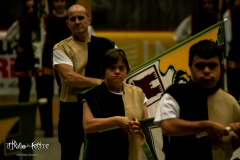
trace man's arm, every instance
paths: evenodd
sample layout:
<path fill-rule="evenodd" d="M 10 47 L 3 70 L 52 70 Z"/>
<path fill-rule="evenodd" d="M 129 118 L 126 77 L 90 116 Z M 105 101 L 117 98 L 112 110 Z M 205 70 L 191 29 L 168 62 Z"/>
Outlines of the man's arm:
<path fill-rule="evenodd" d="M 147 103 L 144 103 L 143 106 L 143 115 L 142 119 L 147 119 L 148 117 Z"/>
<path fill-rule="evenodd" d="M 228 135 L 228 133 L 227 128 L 220 124 L 209 120 L 199 121 L 191 121 L 175 118 L 172 119 L 170 119 L 162 120 L 160 123 L 162 130 L 163 134 L 167 136 L 182 136 L 194 134 L 198 134 L 202 132 L 207 132 L 211 138 L 219 138 L 223 136 L 224 135 Z"/>
<path fill-rule="evenodd" d="M 218 123 L 209 120 L 201 121 L 190 121 L 178 118 L 180 117 L 180 108 L 178 104 L 170 94 L 167 93 L 162 96 L 158 105 L 156 115 L 154 121 L 154 123 L 158 126 L 162 128 L 162 131 L 164 135 L 169 136 L 182 136 L 194 134 L 198 134 L 202 132 L 206 132 L 213 138 L 218 138 L 224 135 L 228 135 L 228 132 L 226 128 L 222 125 Z"/>
<path fill-rule="evenodd" d="M 65 83 L 70 86 L 80 88 L 92 87 L 98 85 L 99 85 L 103 82 L 102 81 L 101 79 L 87 77 L 79 74 L 75 72 L 74 72 L 73 68 L 74 67 L 67 64 L 57 64 L 59 65 L 55 65 L 55 68 L 58 72 L 62 78 Z"/>

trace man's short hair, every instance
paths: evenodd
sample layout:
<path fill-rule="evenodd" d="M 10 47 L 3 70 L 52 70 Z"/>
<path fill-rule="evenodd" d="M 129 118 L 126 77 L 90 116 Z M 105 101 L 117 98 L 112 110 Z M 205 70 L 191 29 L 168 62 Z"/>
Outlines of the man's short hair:
<path fill-rule="evenodd" d="M 85 13 L 89 19 L 89 16 L 90 18 L 89 13 L 87 8 L 83 6 L 85 9 Z M 68 10 L 67 13 L 67 21 L 69 17 L 68 16 Z"/>
<path fill-rule="evenodd" d="M 211 1 L 213 5 L 212 10 L 213 12 L 217 12 L 218 10 L 218 0 L 211 0 Z M 203 0 L 199 0 L 197 1 L 198 5 L 198 11 L 199 13 L 203 12 L 202 4 Z"/>
<path fill-rule="evenodd" d="M 222 51 L 218 44 L 211 40 L 203 40 L 191 46 L 189 53 L 189 67 L 191 68 L 194 56 L 197 55 L 202 58 L 204 59 L 208 59 L 218 55 L 220 64 L 222 63 Z"/>
<path fill-rule="evenodd" d="M 118 61 L 118 60 L 122 59 L 123 63 L 126 65 L 127 73 L 130 71 L 129 65 L 125 52 L 121 49 L 113 48 L 115 49 L 110 49 L 104 54 L 101 66 L 101 75 L 103 80 L 105 76 L 105 71 L 109 66 L 113 66 L 112 65 L 117 63 Z"/>
<path fill-rule="evenodd" d="M 55 1 L 59 1 L 57 0 L 51 0 L 49 1 L 53 3 Z M 60 0 L 63 1 L 67 1 L 65 0 Z"/>
<path fill-rule="evenodd" d="M 88 9 L 84 7 L 85 9 L 85 13 L 87 16 L 88 17 L 89 17 L 89 13 Z"/>

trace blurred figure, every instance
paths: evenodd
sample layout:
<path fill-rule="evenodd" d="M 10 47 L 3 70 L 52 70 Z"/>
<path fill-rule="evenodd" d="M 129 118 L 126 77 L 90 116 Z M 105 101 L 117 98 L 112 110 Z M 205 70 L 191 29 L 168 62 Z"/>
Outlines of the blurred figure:
<path fill-rule="evenodd" d="M 88 27 L 88 31 L 90 35 L 92 35 L 96 36 L 96 33 L 92 25 L 89 25 Z"/>
<path fill-rule="evenodd" d="M 227 78 L 228 90 L 230 94 L 234 96 L 237 101 L 239 100 L 240 90 L 240 77 L 238 76 L 240 73 L 240 51 L 238 46 L 240 43 L 240 38 L 239 40 L 240 34 L 240 30 L 239 32 L 240 25 L 239 21 L 240 11 L 240 0 L 235 0 L 235 6 L 225 12 L 223 16 L 224 20 L 226 17 L 228 20 L 224 22 L 225 34 L 226 56 L 227 58 Z"/>
<path fill-rule="evenodd" d="M 217 15 L 217 4 L 216 0 L 198 0 L 198 4 L 199 10 L 198 8 L 198 13 L 194 14 L 191 15 L 184 19 L 177 28 L 173 36 L 174 41 L 180 42 L 194 35 L 216 23 L 217 23 L 218 20 Z"/>
<path fill-rule="evenodd" d="M 39 28 L 40 21 L 37 15 L 38 8 L 37 7 L 37 2 L 34 0 L 26 0 L 24 6 L 24 12 L 22 18 L 13 23 L 11 27 L 8 30 L 6 37 L 5 36 L 6 41 L 10 42 L 12 48 L 16 49 L 17 56 L 14 67 L 14 76 L 17 76 L 18 78 L 19 95 L 18 100 L 20 102 L 27 102 L 29 101 L 31 86 L 31 76 L 34 74 L 38 74 L 39 70 L 39 66 L 41 62 L 41 53 L 38 52 L 42 45 L 38 45 L 34 46 L 34 41 L 40 40 L 40 26 Z"/>
<path fill-rule="evenodd" d="M 48 104 L 39 106 L 41 121 L 41 128 L 45 131 L 44 136 L 45 137 L 52 137 L 53 135 L 52 109 L 52 101 L 54 90 L 54 80 L 52 64 L 52 55 L 51 55 L 53 47 L 55 44 L 68 37 L 71 35 L 71 31 L 69 29 L 66 24 L 67 16 L 67 12 L 65 8 L 66 6 L 66 0 L 51 0 L 54 9 L 51 14 L 41 19 L 42 24 L 46 32 L 46 40 L 44 44 L 44 47 L 42 55 L 42 75 L 37 78 L 38 84 L 39 84 L 37 88 L 38 90 L 38 98 L 42 98 L 44 97 L 48 99 Z"/>

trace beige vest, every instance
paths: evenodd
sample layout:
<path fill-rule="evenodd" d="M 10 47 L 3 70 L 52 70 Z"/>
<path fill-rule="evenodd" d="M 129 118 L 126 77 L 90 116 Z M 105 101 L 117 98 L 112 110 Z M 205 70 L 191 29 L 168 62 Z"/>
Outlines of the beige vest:
<path fill-rule="evenodd" d="M 88 58 L 88 48 L 87 43 L 78 42 L 71 37 L 68 38 L 56 44 L 53 49 L 54 50 L 56 49 L 61 51 L 67 55 L 73 63 L 73 67 L 74 71 L 75 72 L 84 76 L 85 72 L 85 68 L 87 64 Z M 77 102 L 77 96 L 76 96 L 78 92 L 82 91 L 82 88 L 78 88 L 69 86 L 63 81 L 62 80 L 61 88 L 60 101 L 65 102 Z"/>
<path fill-rule="evenodd" d="M 240 108 L 238 104 L 234 98 L 229 94 L 225 92 L 221 89 L 220 89 L 208 97 L 208 108 L 209 120 L 213 120 L 211 121 L 217 122 L 225 126 L 230 126 L 231 123 L 236 122 L 240 122 Z M 232 133 L 231 131 L 229 136 L 225 136 L 219 140 L 216 141 L 212 140 L 212 152 L 213 160 L 230 160 L 233 152 L 231 141 Z"/>
<path fill-rule="evenodd" d="M 126 117 L 128 117 L 131 121 L 133 117 L 139 119 L 137 120 L 141 120 L 143 115 L 143 104 L 145 96 L 145 95 L 141 89 L 139 87 L 127 84 L 124 84 L 124 90 L 125 94 L 122 95 L 123 103 L 124 101 L 125 113 Z M 129 140 L 129 156 L 128 160 L 140 160 L 142 159 L 141 154 L 141 150 L 140 150 L 142 146 L 145 142 L 146 141 L 144 135 L 138 135 L 138 137 L 134 137 L 136 136 L 133 134 L 132 135 L 128 134 Z"/>

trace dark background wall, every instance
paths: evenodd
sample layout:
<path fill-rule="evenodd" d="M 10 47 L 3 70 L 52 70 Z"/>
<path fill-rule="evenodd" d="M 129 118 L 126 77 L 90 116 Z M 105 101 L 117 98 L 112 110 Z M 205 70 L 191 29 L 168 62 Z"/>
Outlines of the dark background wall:
<path fill-rule="evenodd" d="M 92 24 L 95 29 L 104 29 L 143 30 L 175 30 L 177 26 L 184 18 L 193 13 L 197 11 L 197 0 L 92 0 L 92 14 L 93 20 Z M 0 0 L 0 29 L 5 30 L 16 20 L 20 17 L 23 9 L 23 5 L 25 0 Z M 76 2 L 76 0 L 67 0 L 67 8 Z M 232 3 L 233 0 L 228 1 Z M 49 5 L 51 11 L 51 5 Z"/>
<path fill-rule="evenodd" d="M 181 21 L 187 16 L 197 9 L 197 5 L 196 0 L 101 0 L 103 4 L 103 1 L 107 1 L 107 5 L 100 5 L 98 8 L 99 0 L 92 0 L 93 12 L 93 21 L 92 25 L 96 28 L 102 29 L 106 28 L 113 29 L 121 29 L 154 30 L 174 30 Z"/>
<path fill-rule="evenodd" d="M 24 4 L 26 0 L 0 0 L 0 28 L 1 30 L 5 30 L 9 28 L 14 21 L 18 20 L 21 16 L 23 11 L 24 5 Z M 67 8 L 69 7 L 77 1 L 75 0 L 67 0 Z M 48 0 L 49 5 L 49 9 L 52 10 L 52 8 L 51 3 L 50 5 L 51 0 Z M 41 3 L 41 0 L 38 0 L 39 3 Z"/>

